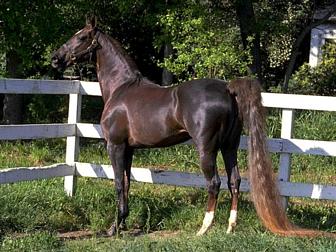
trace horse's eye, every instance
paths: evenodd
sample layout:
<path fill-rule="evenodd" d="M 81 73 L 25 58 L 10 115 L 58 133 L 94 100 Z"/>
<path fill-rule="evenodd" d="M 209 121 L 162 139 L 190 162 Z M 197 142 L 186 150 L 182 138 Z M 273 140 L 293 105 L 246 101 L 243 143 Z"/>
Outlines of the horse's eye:
<path fill-rule="evenodd" d="M 79 40 L 81 41 L 85 41 L 87 38 L 87 36 L 85 35 L 81 35 L 83 36 L 79 36 Z"/>

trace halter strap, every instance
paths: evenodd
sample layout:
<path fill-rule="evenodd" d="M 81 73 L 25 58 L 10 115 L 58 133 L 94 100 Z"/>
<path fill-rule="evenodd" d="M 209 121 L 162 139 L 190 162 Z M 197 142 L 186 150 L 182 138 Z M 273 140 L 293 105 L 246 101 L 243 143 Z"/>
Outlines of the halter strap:
<path fill-rule="evenodd" d="M 99 35 L 99 31 L 97 31 L 90 45 L 84 50 L 80 52 L 76 53 L 71 53 L 70 58 L 73 62 L 74 61 L 79 57 L 89 53 L 91 54 L 90 59 L 91 61 L 92 54 L 94 51 L 99 45 L 98 41 Z"/>

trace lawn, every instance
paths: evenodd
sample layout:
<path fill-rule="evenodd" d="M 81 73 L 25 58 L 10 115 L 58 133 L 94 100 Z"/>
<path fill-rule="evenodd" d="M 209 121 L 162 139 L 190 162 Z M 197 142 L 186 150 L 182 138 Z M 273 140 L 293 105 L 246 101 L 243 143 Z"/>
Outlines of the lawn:
<path fill-rule="evenodd" d="M 236 231 L 229 235 L 225 233 L 229 216 L 230 198 L 227 191 L 220 192 L 219 204 L 215 219 L 215 224 L 207 235 L 198 238 L 195 234 L 202 223 L 207 196 L 205 189 L 187 188 L 139 183 L 132 183 L 130 194 L 130 215 L 127 221 L 128 230 L 121 232 L 117 237 L 107 238 L 100 234 L 111 224 L 115 216 L 115 198 L 113 181 L 102 179 L 79 178 L 76 195 L 71 198 L 66 196 L 63 190 L 63 178 L 18 183 L 0 186 L 0 251 L 7 251 L 336 251 L 336 241 L 325 238 L 308 239 L 302 238 L 286 238 L 273 235 L 264 229 L 257 217 L 252 204 L 247 193 L 242 193 L 239 208 L 239 219 Z M 65 158 L 65 139 L 49 140 L 6 142 L 1 142 L 0 167 L 36 166 L 64 162 Z M 300 226 L 328 231 L 336 233 L 336 202 L 297 198 L 292 198 L 287 211 L 292 221 Z M 194 172 L 199 172 L 197 155 L 192 146 L 180 146 L 164 149 L 140 150 L 135 153 L 134 166 L 165 167 L 175 170 Z M 292 162 L 292 181 L 315 182 L 325 184 L 335 184 L 335 175 L 336 158 L 294 155 Z M 310 139 L 335 140 L 335 120 L 331 113 L 317 118 L 302 113 L 297 116 L 295 137 Z M 85 139 L 81 143 L 80 161 L 109 164 L 103 142 Z M 89 232 L 94 235 L 77 239 L 62 238 L 60 234 L 78 231 Z M 239 154 L 242 173 L 246 170 L 245 154 L 242 150 Z M 268 134 L 276 137 L 279 132 L 278 126 L 273 126 Z M 224 175 L 223 160 L 218 156 L 220 174 Z M 278 156 L 272 155 L 275 168 L 278 162 Z"/>

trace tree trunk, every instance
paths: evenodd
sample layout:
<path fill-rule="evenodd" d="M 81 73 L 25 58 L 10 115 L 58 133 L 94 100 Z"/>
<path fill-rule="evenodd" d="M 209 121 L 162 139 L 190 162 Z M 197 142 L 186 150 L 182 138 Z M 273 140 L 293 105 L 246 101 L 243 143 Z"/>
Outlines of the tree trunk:
<path fill-rule="evenodd" d="M 19 94 L 5 94 L 3 102 L 3 123 L 6 124 L 18 124 L 22 122 L 22 111 L 23 99 L 23 95 Z M 22 62 L 18 54 L 14 51 L 11 51 L 6 54 L 6 68 L 8 75 L 8 77 L 13 78 L 18 78 L 22 77 L 22 74 L 20 74 L 20 67 Z"/>
<path fill-rule="evenodd" d="M 249 44 L 248 38 L 253 38 L 251 50 L 252 54 L 252 59 L 253 57 L 252 63 L 249 67 L 252 73 L 257 75 L 257 76 L 260 81 L 262 76 L 261 71 L 260 46 L 260 37 L 259 33 L 257 29 L 253 6 L 251 0 L 236 0 L 235 3 L 236 12 L 239 22 L 241 35 L 243 46 L 245 50 L 248 48 Z"/>
<path fill-rule="evenodd" d="M 165 68 L 164 67 L 162 74 L 162 86 L 168 86 L 172 84 L 173 82 L 173 74 Z M 164 58 L 168 58 L 172 55 L 173 51 L 172 45 L 170 43 L 166 43 L 164 46 Z"/>
<path fill-rule="evenodd" d="M 168 86 L 172 84 L 173 82 L 173 74 L 165 68 L 164 68 L 162 72 L 162 86 Z M 173 48 L 171 43 L 166 41 L 164 45 L 164 58 L 169 58 L 173 53 Z M 165 0 L 166 9 L 167 11 L 169 9 L 169 5 L 171 5 L 171 1 L 169 0 Z"/>

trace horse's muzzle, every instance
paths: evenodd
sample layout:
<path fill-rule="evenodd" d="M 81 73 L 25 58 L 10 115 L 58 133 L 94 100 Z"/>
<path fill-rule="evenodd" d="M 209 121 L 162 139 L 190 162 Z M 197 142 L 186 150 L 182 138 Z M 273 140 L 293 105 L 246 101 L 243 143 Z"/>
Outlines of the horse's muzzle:
<path fill-rule="evenodd" d="M 53 68 L 55 68 L 60 71 L 63 71 L 67 66 L 66 62 L 65 62 L 64 58 L 61 57 L 56 54 L 58 53 L 54 53 L 51 58 L 51 64 Z"/>
<path fill-rule="evenodd" d="M 60 63 L 59 65 L 59 59 L 56 54 L 54 54 L 51 59 L 51 63 L 52 67 L 57 68 L 59 68 Z"/>

